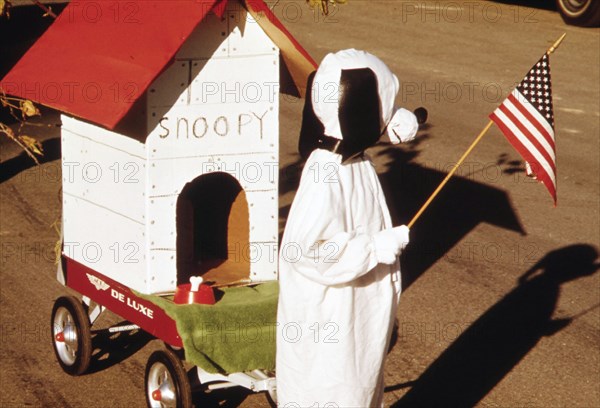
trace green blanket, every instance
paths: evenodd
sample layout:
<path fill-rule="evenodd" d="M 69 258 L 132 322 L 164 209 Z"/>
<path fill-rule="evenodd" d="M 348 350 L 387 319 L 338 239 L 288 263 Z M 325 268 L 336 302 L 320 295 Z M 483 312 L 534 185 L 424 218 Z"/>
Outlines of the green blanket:
<path fill-rule="evenodd" d="M 275 366 L 275 345 L 277 304 L 279 287 L 277 280 L 252 286 L 227 288 L 222 290 L 222 296 L 215 305 L 177 305 L 167 298 L 149 295 L 139 295 L 160 307 L 175 321 L 184 346 L 186 360 L 210 373 L 229 373 L 249 371 L 256 369 L 273 370 Z"/>

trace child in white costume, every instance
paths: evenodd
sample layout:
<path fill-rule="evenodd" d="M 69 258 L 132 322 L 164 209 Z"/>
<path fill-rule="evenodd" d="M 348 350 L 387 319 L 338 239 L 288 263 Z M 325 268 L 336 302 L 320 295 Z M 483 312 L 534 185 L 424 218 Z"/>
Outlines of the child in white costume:
<path fill-rule="evenodd" d="M 277 342 L 277 388 L 279 408 L 313 407 L 318 408 L 382 407 L 383 403 L 383 368 L 401 290 L 398 256 L 408 241 L 408 228 L 404 226 L 393 228 L 385 199 L 372 162 L 362 151 L 375 144 L 385 130 L 393 143 L 410 140 L 416 135 L 418 124 L 413 113 L 403 109 L 394 111 L 394 101 L 399 89 L 398 80 L 382 61 L 368 53 L 351 49 L 327 55 L 309 84 L 312 93 L 307 95 L 299 148 L 308 159 L 303 170 L 301 181 L 289 214 L 281 246 Z"/>

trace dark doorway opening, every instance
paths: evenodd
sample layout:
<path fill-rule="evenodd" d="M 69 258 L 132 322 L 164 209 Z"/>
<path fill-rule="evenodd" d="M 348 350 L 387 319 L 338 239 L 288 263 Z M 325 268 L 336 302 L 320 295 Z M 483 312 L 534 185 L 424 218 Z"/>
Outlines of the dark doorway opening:
<path fill-rule="evenodd" d="M 227 173 L 217 172 L 200 176 L 185 185 L 178 198 L 176 213 L 177 235 L 176 245 L 177 255 L 177 284 L 188 283 L 191 276 L 203 276 L 205 280 L 217 283 L 229 283 L 249 277 L 249 260 L 235 252 L 248 247 L 249 231 L 249 217 L 247 200 L 244 191 L 236 179 Z"/>

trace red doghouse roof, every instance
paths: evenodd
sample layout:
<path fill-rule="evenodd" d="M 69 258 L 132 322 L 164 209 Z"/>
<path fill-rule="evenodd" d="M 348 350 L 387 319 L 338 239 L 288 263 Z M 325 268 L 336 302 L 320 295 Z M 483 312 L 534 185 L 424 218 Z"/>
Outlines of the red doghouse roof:
<path fill-rule="evenodd" d="M 68 5 L 51 26 L 4 78 L 0 85 L 7 94 L 25 98 L 107 127 L 113 129 L 152 82 L 172 60 L 176 52 L 197 26 L 211 10 L 221 17 L 228 0 L 157 0 L 118 2 L 79 0 Z M 266 33 L 280 49 L 284 64 L 291 76 L 299 94 L 304 95 L 307 76 L 317 67 L 314 61 L 261 0 L 243 0 L 244 5 Z"/>

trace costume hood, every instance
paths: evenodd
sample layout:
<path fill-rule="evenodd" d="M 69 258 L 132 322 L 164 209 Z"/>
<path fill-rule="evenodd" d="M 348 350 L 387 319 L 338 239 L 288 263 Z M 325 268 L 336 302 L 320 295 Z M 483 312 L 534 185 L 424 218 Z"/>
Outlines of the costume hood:
<path fill-rule="evenodd" d="M 394 110 L 394 101 L 399 89 L 399 80 L 380 59 L 366 52 L 350 49 L 329 54 L 325 57 L 317 71 L 309 76 L 299 144 L 299 149 L 303 158 L 307 158 L 313 150 L 320 147 L 329 139 L 329 149 L 342 155 L 344 161 L 360 153 L 377 142 L 386 129 L 392 143 L 411 140 L 415 136 L 418 125 L 414 114 L 404 109 Z M 331 138 L 341 141 L 332 145 Z"/>

